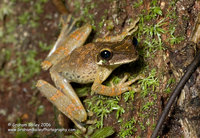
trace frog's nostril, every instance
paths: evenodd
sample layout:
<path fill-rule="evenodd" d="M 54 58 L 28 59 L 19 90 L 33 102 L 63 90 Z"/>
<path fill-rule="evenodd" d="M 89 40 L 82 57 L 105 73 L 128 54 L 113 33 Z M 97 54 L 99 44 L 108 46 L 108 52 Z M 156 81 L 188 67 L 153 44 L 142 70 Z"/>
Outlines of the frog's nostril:
<path fill-rule="evenodd" d="M 138 45 L 138 41 L 134 36 L 132 42 L 134 46 L 137 46 Z"/>

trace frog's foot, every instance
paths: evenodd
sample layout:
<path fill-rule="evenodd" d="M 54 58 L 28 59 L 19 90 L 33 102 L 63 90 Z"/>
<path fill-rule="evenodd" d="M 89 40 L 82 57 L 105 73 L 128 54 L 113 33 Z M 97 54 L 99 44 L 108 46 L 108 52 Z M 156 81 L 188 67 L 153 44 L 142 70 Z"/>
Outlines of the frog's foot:
<path fill-rule="evenodd" d="M 66 116 L 64 114 L 60 113 L 59 113 L 58 117 L 57 120 L 58 118 L 58 123 L 61 127 L 65 128 L 67 123 L 68 123 L 66 119 Z M 86 128 L 84 127 L 85 125 L 79 121 L 75 119 L 73 120 L 72 120 L 77 127 L 84 133 L 86 132 Z M 87 120 L 86 123 L 87 125 Z"/>
<path fill-rule="evenodd" d="M 130 86 L 132 84 L 138 80 L 142 79 L 144 77 L 140 76 L 139 76 L 131 80 L 127 81 L 128 77 L 128 75 L 125 75 L 123 79 L 117 84 L 115 85 L 111 83 L 111 87 L 103 85 L 97 82 L 93 84 L 92 89 L 93 92 L 103 95 L 110 96 L 116 96 L 120 95 L 125 92 L 128 91 L 135 90 L 133 91 L 138 91 L 141 89 L 137 88 L 134 88 Z"/>
<path fill-rule="evenodd" d="M 114 94 L 119 95 L 120 95 L 124 92 L 134 90 L 136 92 L 140 91 L 140 88 L 134 88 L 129 85 L 131 85 L 135 82 L 141 79 L 143 79 L 143 77 L 142 76 L 138 76 L 135 78 L 131 80 L 127 81 L 127 80 L 129 76 L 129 75 L 126 74 L 122 80 L 115 86 L 111 86 L 113 87 L 117 87 L 119 91 L 116 93 Z M 111 97 L 113 94 L 112 92 Z"/>
<path fill-rule="evenodd" d="M 137 16 L 136 20 L 127 27 L 124 28 L 122 32 L 121 37 L 124 38 L 127 36 L 132 35 L 136 30 L 137 32 L 138 26 L 135 25 L 139 22 L 140 18 L 138 17 Z"/>
<path fill-rule="evenodd" d="M 97 123 L 97 119 L 93 119 L 95 120 L 87 120 L 86 123 L 87 124 L 91 125 Z"/>
<path fill-rule="evenodd" d="M 138 22 L 140 18 L 138 16 L 136 19 L 129 27 L 125 27 L 122 32 L 121 34 L 114 36 L 107 36 L 106 34 L 106 36 L 102 38 L 98 38 L 94 41 L 97 42 L 118 42 L 122 41 L 125 37 L 133 34 L 138 28 L 139 27 L 135 25 L 138 23 Z"/>
<path fill-rule="evenodd" d="M 79 121 L 75 119 L 76 120 L 72 120 L 77 127 L 78 128 L 84 133 L 86 133 L 86 127 L 85 129 L 84 124 Z"/>
<path fill-rule="evenodd" d="M 90 117 L 92 117 L 94 114 L 94 112 L 90 111 L 86 114 Z"/>
<path fill-rule="evenodd" d="M 63 14 L 62 16 L 61 14 L 61 19 L 62 27 L 63 25 L 62 31 L 66 31 L 64 32 L 63 32 L 65 36 L 65 37 L 75 30 L 76 30 L 76 26 L 75 25 L 77 22 L 78 20 L 79 22 L 80 18 L 73 18 L 71 14 L 66 15 L 68 14 Z"/>

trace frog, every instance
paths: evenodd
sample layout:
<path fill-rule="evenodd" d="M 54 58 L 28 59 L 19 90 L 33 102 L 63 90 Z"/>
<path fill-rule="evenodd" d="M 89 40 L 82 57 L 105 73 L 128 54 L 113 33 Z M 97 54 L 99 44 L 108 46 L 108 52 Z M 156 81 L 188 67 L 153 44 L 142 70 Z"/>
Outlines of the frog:
<path fill-rule="evenodd" d="M 86 24 L 76 30 L 72 31 L 72 27 L 75 23 L 75 21 L 72 22 L 69 16 L 67 18 L 63 16 L 62 19 L 62 28 L 59 36 L 53 47 L 46 58 L 41 64 L 43 70 L 49 70 L 52 79 L 55 84 L 55 87 L 51 84 L 44 80 L 38 80 L 36 86 L 42 94 L 66 116 L 83 132 L 86 133 L 86 128 L 82 125 L 87 119 L 87 113 L 84 107 L 76 93 L 70 83 L 73 82 L 83 84 L 93 83 L 91 87 L 92 94 L 98 94 L 108 96 L 117 96 L 127 91 L 133 90 L 138 91 L 138 89 L 131 87 L 132 84 L 141 78 L 141 76 L 136 77 L 132 79 L 128 79 L 127 73 L 121 80 L 118 84 L 111 83 L 111 86 L 107 86 L 102 84 L 110 75 L 116 68 L 124 64 L 128 64 L 137 60 L 139 55 L 134 44 L 132 40 L 132 34 L 138 29 L 137 24 L 140 18 L 136 18 L 130 26 L 123 29 L 122 33 L 114 36 L 103 36 L 102 38 L 98 38 L 92 42 L 84 44 L 92 31 L 92 27 L 90 24 Z"/>

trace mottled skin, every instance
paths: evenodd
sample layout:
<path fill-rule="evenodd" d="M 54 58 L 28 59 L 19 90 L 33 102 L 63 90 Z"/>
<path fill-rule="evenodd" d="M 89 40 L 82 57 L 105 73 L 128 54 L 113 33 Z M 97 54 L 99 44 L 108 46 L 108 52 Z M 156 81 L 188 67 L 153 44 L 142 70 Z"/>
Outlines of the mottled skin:
<path fill-rule="evenodd" d="M 126 75 L 119 84 L 110 86 L 106 86 L 102 85 L 102 82 L 105 81 L 114 69 L 123 64 L 129 63 L 135 61 L 138 57 L 137 51 L 132 43 L 130 35 L 137 29 L 136 24 L 139 19 L 136 20 L 129 28 L 125 28 L 123 32 L 119 35 L 115 36 L 111 36 L 99 39 L 97 39 L 94 43 L 90 43 L 82 46 L 89 35 L 91 31 L 91 26 L 87 24 L 71 33 L 71 29 L 68 25 L 71 18 L 63 19 L 63 26 L 59 37 L 54 46 L 47 57 L 42 64 L 42 68 L 46 70 L 50 68 L 51 79 L 55 82 L 56 87 L 43 80 L 39 80 L 37 83 L 37 87 L 41 92 L 45 96 L 63 113 L 73 121 L 78 128 L 84 132 L 87 130 L 79 123 L 87 120 L 87 114 L 81 102 L 69 82 L 86 83 L 93 83 L 92 88 L 92 92 L 104 95 L 111 96 L 115 96 L 132 89 L 132 88 L 129 86 L 141 77 L 138 77 L 132 80 L 126 82 L 128 77 Z M 112 53 L 112 56 L 108 59 L 105 60 L 100 54 L 105 50 L 106 50 Z"/>

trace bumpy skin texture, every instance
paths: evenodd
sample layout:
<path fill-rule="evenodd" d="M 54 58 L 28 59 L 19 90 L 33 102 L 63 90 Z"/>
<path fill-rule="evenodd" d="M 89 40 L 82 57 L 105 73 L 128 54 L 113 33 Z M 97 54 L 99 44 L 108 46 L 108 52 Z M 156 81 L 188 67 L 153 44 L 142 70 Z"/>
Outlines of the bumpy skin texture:
<path fill-rule="evenodd" d="M 123 64 L 129 63 L 135 61 L 138 57 L 137 52 L 132 42 L 130 35 L 136 30 L 135 26 L 139 19 L 137 19 L 130 27 L 125 29 L 121 35 L 115 36 L 110 36 L 103 39 L 98 39 L 96 42 L 87 44 L 82 46 L 85 42 L 91 31 L 91 26 L 87 24 L 71 33 L 71 27 L 67 25 L 71 21 L 70 17 L 63 20 L 63 27 L 61 31 L 60 35 L 54 46 L 47 57 L 42 63 L 42 67 L 45 71 L 50 68 L 51 77 L 54 82 L 56 87 L 43 80 L 39 80 L 37 83 L 37 87 L 46 98 L 50 101 L 63 113 L 73 121 L 78 128 L 84 132 L 87 130 L 79 123 L 87 120 L 87 114 L 81 102 L 69 82 L 86 83 L 90 83 L 94 82 L 92 86 L 92 91 L 99 94 L 110 96 L 114 96 L 122 94 L 124 92 L 133 89 L 129 86 L 141 77 L 139 77 L 132 80 L 126 82 L 127 76 L 124 77 L 120 83 L 115 86 L 110 87 L 102 85 L 102 82 L 107 79 L 107 78 L 115 68 Z M 105 59 L 101 56 L 101 52 L 105 50 L 110 51 L 111 55 L 110 59 Z"/>

